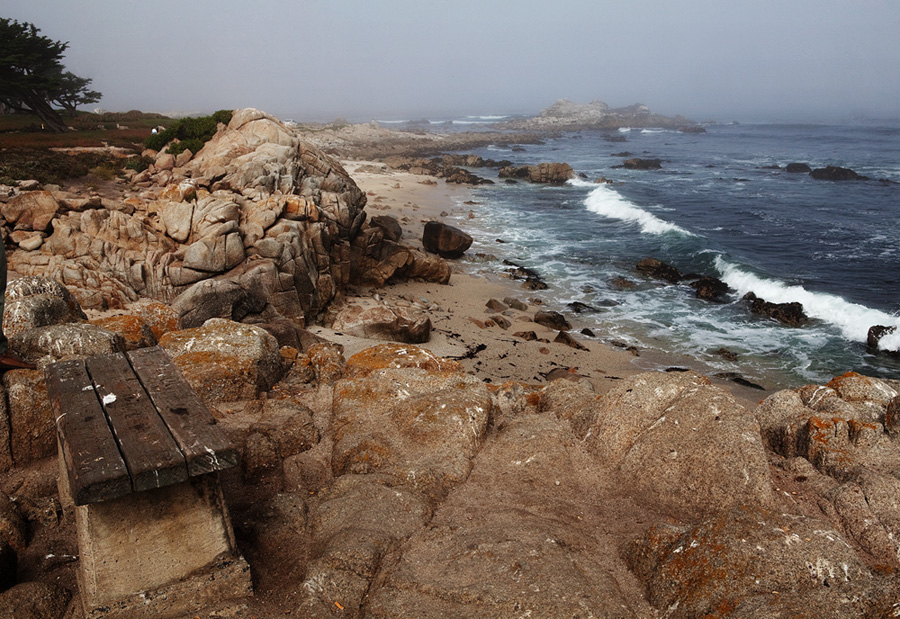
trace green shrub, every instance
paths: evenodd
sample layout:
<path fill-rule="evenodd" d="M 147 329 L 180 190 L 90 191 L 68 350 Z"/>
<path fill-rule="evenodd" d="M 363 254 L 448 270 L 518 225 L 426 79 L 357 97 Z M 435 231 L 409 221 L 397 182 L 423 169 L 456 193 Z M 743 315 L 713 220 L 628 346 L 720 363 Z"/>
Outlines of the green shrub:
<path fill-rule="evenodd" d="M 141 156 L 131 157 L 126 161 L 124 168 L 141 172 L 147 169 L 154 161 L 153 157 Z"/>
<path fill-rule="evenodd" d="M 168 151 L 172 154 L 177 154 L 188 148 L 194 153 L 198 152 L 207 141 L 215 134 L 218 123 L 227 124 L 231 119 L 233 113 L 229 110 L 220 110 L 209 116 L 181 119 L 162 132 L 152 135 L 145 141 L 145 147 L 159 151 L 174 140 L 179 140 L 179 144 L 171 145 Z"/>

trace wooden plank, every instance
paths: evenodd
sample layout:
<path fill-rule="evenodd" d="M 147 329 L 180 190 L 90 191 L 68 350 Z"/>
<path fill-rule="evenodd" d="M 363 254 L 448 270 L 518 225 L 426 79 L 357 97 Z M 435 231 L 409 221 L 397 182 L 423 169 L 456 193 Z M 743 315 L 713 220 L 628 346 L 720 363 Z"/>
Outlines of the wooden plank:
<path fill-rule="evenodd" d="M 182 482 L 188 478 L 186 462 L 175 441 L 137 378 L 124 354 L 117 354 L 92 357 L 86 360 L 86 368 L 93 381 L 132 479 L 134 491 L 142 491 Z"/>
<path fill-rule="evenodd" d="M 44 371 L 48 394 L 55 419 L 63 458 L 73 499 L 76 505 L 84 505 L 122 497 L 132 492 L 132 483 L 125 463 L 121 455 L 93 385 L 82 360 L 71 360 L 50 364 Z"/>
<path fill-rule="evenodd" d="M 126 353 L 134 370 L 185 456 L 187 463 L 189 475 L 194 476 L 228 468 L 238 464 L 238 454 L 222 431 L 215 425 L 216 421 L 208 408 L 185 380 L 176 366 L 161 347 L 150 347 Z"/>

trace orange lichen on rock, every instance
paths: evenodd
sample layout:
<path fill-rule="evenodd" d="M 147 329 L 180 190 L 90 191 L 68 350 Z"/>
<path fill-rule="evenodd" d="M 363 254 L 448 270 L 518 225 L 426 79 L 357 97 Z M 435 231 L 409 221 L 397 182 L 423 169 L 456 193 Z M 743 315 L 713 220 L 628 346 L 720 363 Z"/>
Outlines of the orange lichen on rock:
<path fill-rule="evenodd" d="M 150 325 L 141 316 L 127 315 L 121 315 L 109 316 L 88 321 L 92 324 L 120 334 L 124 338 L 128 351 L 157 345 L 157 338 Z"/>
<path fill-rule="evenodd" d="M 344 371 L 344 378 L 352 378 L 366 376 L 375 370 L 383 369 L 418 368 L 433 372 L 462 372 L 462 367 L 457 361 L 441 358 L 429 351 L 413 345 L 393 343 L 385 343 L 368 348 L 357 353 L 348 359 Z"/>

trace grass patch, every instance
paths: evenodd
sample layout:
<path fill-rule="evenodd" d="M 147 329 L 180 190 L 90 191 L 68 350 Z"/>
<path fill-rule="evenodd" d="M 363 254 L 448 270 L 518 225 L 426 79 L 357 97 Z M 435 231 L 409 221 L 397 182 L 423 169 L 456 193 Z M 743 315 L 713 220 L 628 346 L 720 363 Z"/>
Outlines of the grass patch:
<path fill-rule="evenodd" d="M 0 179 L 6 184 L 13 184 L 8 181 L 36 179 L 43 184 L 58 184 L 65 180 L 79 178 L 85 176 L 95 169 L 108 169 L 113 171 L 112 176 L 122 168 L 123 160 L 108 153 L 100 152 L 62 153 L 46 149 L 25 148 L 21 149 L 0 149 Z"/>
<path fill-rule="evenodd" d="M 158 114 L 133 111 L 122 113 L 95 114 L 86 112 L 79 112 L 74 117 L 63 115 L 64 122 L 73 129 L 64 133 L 52 133 L 42 129 L 41 122 L 37 115 L 23 114 L 0 115 L 0 148 L 75 148 L 112 146 L 128 148 L 140 152 L 143 148 L 143 143 L 151 133 L 152 129 L 159 126 L 167 127 L 178 121 Z"/>

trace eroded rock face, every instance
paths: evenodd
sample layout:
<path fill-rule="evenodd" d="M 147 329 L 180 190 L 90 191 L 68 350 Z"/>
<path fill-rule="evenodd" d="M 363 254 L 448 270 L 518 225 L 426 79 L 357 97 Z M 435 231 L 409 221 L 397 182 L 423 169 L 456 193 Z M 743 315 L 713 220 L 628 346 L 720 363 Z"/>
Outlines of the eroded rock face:
<path fill-rule="evenodd" d="M 874 577 L 838 531 L 824 521 L 766 510 L 742 508 L 724 512 L 693 527 L 656 526 L 627 548 L 625 558 L 631 568 L 647 586 L 651 604 L 674 618 L 702 617 L 711 615 L 751 617 L 755 616 L 851 617 L 868 617 L 867 590 L 873 586 Z M 802 615 L 789 611 L 796 606 L 807 606 Z"/>
<path fill-rule="evenodd" d="M 590 459 L 562 421 L 547 415 L 525 414 L 506 423 L 495 439 L 480 452 L 466 484 L 447 499 L 427 528 L 417 532 L 407 543 L 401 560 L 391 566 L 367 600 L 366 616 L 382 618 L 404 616 L 432 617 L 475 616 L 509 618 L 527 616 L 565 617 L 578 616 L 626 617 L 647 616 L 652 612 L 620 563 L 606 561 L 617 553 L 614 542 L 597 528 L 594 518 L 605 509 L 599 496 L 608 496 L 609 481 L 599 474 Z"/>
<path fill-rule="evenodd" d="M 375 370 L 363 377 L 339 381 L 335 386 L 332 424 L 335 429 L 332 465 L 335 475 L 347 474 L 388 473 L 428 496 L 439 500 L 454 486 L 465 480 L 471 468 L 471 461 L 480 446 L 488 427 L 492 406 L 490 395 L 481 380 L 465 374 L 403 368 Z"/>
<path fill-rule="evenodd" d="M 728 393 L 709 384 L 709 379 L 693 372 L 677 373 L 646 373 L 627 379 L 576 415 L 565 411 L 599 464 L 615 471 L 622 483 L 635 496 L 648 501 L 650 497 L 662 507 L 681 517 L 695 517 L 716 509 L 741 504 L 771 506 L 773 495 L 766 457 L 757 422 Z"/>
<path fill-rule="evenodd" d="M 900 445 L 895 427 L 895 420 L 900 382 L 849 373 L 834 379 L 826 385 L 810 385 L 799 389 L 779 391 L 765 399 L 755 411 L 764 438 L 770 449 L 784 457 L 804 463 L 815 473 L 801 472 L 800 479 L 807 480 L 816 497 L 846 534 L 881 564 L 900 568 L 900 503 L 896 498 L 900 488 L 896 473 L 896 462 L 900 461 Z"/>

